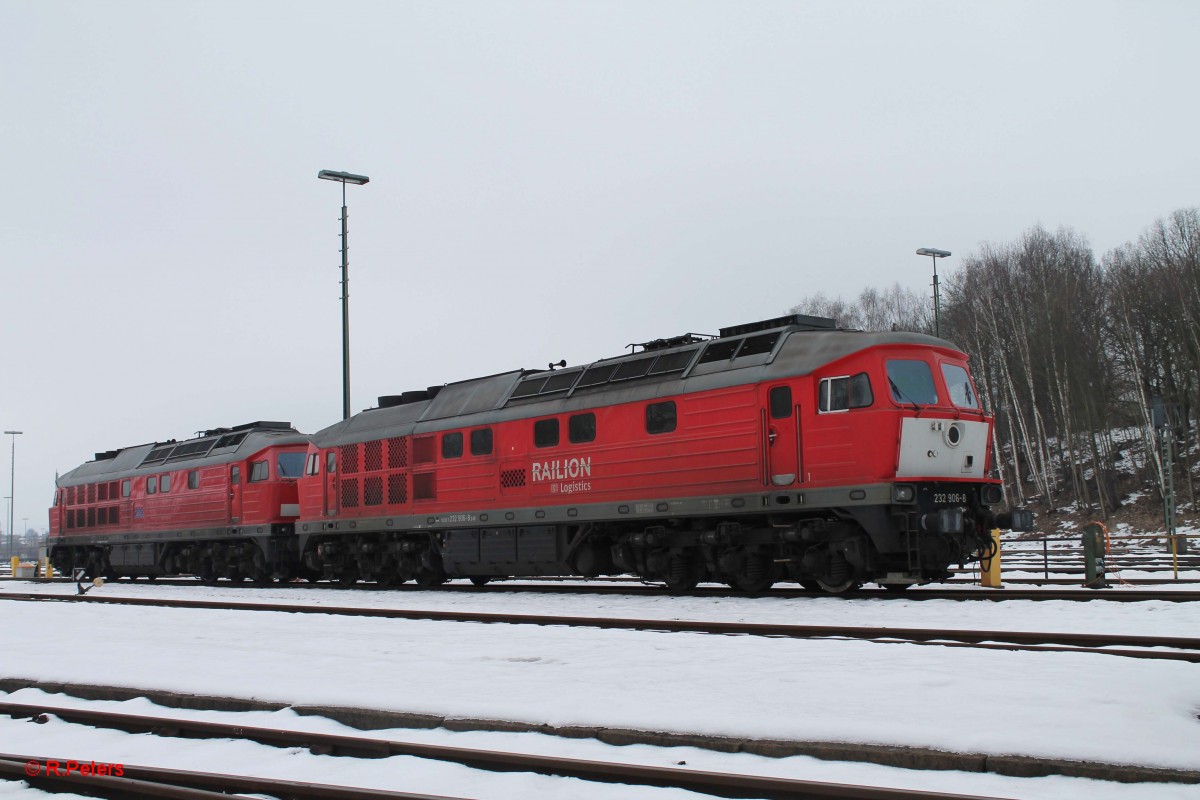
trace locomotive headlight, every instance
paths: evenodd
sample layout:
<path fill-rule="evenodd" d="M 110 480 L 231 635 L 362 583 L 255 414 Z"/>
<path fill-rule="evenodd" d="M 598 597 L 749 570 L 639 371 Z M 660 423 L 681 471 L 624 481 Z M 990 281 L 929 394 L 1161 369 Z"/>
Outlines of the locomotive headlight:
<path fill-rule="evenodd" d="M 951 447 L 956 447 L 961 443 L 963 436 L 963 426 L 958 423 L 953 423 L 944 431 L 944 438 L 947 445 Z"/>
<path fill-rule="evenodd" d="M 999 504 L 1003 498 L 1003 492 L 1001 486 L 990 484 L 982 487 L 981 498 L 984 505 L 992 505 Z"/>
<path fill-rule="evenodd" d="M 915 489 L 913 486 L 904 484 L 895 484 L 893 487 L 893 502 L 898 503 L 911 503 L 915 497 Z"/>

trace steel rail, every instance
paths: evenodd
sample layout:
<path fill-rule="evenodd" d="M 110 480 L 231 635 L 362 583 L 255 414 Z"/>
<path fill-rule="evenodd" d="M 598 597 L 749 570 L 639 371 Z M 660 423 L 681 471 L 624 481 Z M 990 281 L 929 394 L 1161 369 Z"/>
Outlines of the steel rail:
<path fill-rule="evenodd" d="M 0 778 L 24 780 L 35 788 L 58 793 L 69 792 L 120 800 L 229 800 L 230 792 L 266 794 L 291 800 L 463 800 L 448 796 L 366 789 L 344 786 L 181 770 L 124 764 L 122 776 L 100 775 L 54 775 L 42 767 L 51 761 L 66 765 L 70 759 L 7 754 L 0 754 Z M 38 775 L 30 775 L 25 766 L 36 762 L 39 766 Z"/>
<path fill-rule="evenodd" d="M 658 584 L 629 582 L 624 585 L 591 585 L 568 581 L 549 583 L 493 583 L 480 587 L 469 585 L 442 585 L 435 588 L 419 588 L 415 586 L 386 586 L 369 583 L 347 586 L 331 583 L 218 584 L 204 586 L 210 589 L 268 589 L 300 592 L 323 591 L 381 592 L 394 594 L 443 592 L 477 594 L 527 593 L 532 594 L 589 594 L 606 595 L 801 599 L 972 600 L 1048 600 L 1081 601 L 1103 600 L 1125 602 L 1156 600 L 1175 602 L 1200 601 L 1200 591 L 1157 591 L 1146 589 L 1082 589 L 1082 581 L 1073 579 L 1006 579 L 1004 583 L 1014 585 L 1048 585 L 1081 587 L 1076 590 L 1001 588 L 946 589 L 915 587 L 902 593 L 877 589 L 861 589 L 838 594 L 792 588 L 778 587 L 759 593 L 748 593 L 733 589 L 703 586 L 681 594 Z M 166 587 L 200 587 L 199 582 L 190 578 L 167 578 L 143 585 Z M 1123 584 L 1138 585 L 1186 584 L 1187 581 L 1163 580 L 1124 580 Z M 37 583 L 76 583 L 56 578 L 31 580 Z M 949 579 L 948 584 L 976 584 L 966 579 Z M 137 585 L 120 581 L 119 586 Z"/>
<path fill-rule="evenodd" d="M 863 800 L 914 800 L 921 797 L 936 800 L 995 800 L 976 796 L 853 785 L 603 761 L 426 744 L 372 738 L 243 726 L 166 717 L 154 717 L 39 705 L 0 703 L 0 714 L 46 722 L 46 715 L 88 726 L 164 736 L 244 740 L 277 747 L 306 747 L 315 754 L 364 758 L 408 756 L 462 764 L 469 767 L 491 771 L 524 772 L 583 779 L 589 781 L 680 788 L 728 798 L 769 798 L 781 800 L 840 800 L 848 797 Z"/>
<path fill-rule="evenodd" d="M 868 640 L 878 642 L 923 644 L 945 646 L 968 646 L 992 649 L 1077 652 L 1200 663 L 1200 638 L 1128 635 L 986 630 L 982 631 L 917 628 L 810 625 L 547 615 L 512 614 L 400 609 L 322 606 L 150 598 L 0 594 L 0 600 L 82 603 L 187 609 L 248 611 L 366 617 L 420 621 L 554 626 L 718 635 L 742 635 L 783 638 Z M 1164 650 L 1126 650 L 1114 648 L 1169 648 Z"/>

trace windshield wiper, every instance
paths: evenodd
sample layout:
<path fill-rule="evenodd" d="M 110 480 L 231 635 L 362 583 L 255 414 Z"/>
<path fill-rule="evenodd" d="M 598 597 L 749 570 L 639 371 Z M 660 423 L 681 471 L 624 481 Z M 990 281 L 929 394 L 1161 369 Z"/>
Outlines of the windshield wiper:
<path fill-rule="evenodd" d="M 905 394 L 889 376 L 889 383 L 895 397 L 902 402 L 904 402 Z M 919 405 L 909 397 L 907 401 L 912 405 L 916 412 L 918 418 L 923 411 L 923 407 Z"/>

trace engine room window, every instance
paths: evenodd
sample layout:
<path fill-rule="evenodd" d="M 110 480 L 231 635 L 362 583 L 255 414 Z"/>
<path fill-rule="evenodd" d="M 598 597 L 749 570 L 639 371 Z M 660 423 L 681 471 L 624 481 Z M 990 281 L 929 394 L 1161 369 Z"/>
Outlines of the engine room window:
<path fill-rule="evenodd" d="M 589 413 L 573 415 L 569 419 L 569 442 L 574 443 L 583 443 L 595 441 L 596 435 L 596 422 L 595 413 Z"/>
<path fill-rule="evenodd" d="M 278 454 L 277 464 L 278 478 L 283 479 L 292 479 L 301 477 L 304 465 L 305 454 L 298 452 L 288 452 Z"/>
<path fill-rule="evenodd" d="M 147 478 L 146 483 L 146 494 L 156 494 L 157 492 L 158 481 L 157 476 L 152 476 Z"/>
<path fill-rule="evenodd" d="M 852 409 L 870 407 L 874 401 L 869 376 L 865 372 L 850 376 L 822 379 L 820 386 L 819 411 L 823 413 L 846 411 Z"/>
<path fill-rule="evenodd" d="M 979 400 L 974 391 L 967 370 L 960 366 L 951 364 L 942 364 L 943 377 L 952 403 L 959 408 L 979 409 Z"/>
<path fill-rule="evenodd" d="M 493 448 L 493 433 L 491 428 L 482 428 L 471 431 L 470 440 L 470 451 L 472 456 L 487 455 L 492 454 Z"/>
<path fill-rule="evenodd" d="M 161 493 L 169 493 L 172 483 L 170 474 L 165 474 L 161 476 L 159 489 Z"/>
<path fill-rule="evenodd" d="M 560 436 L 559 431 L 559 422 L 557 418 L 552 418 L 536 421 L 534 427 L 534 438 L 535 446 L 540 447 L 548 447 L 558 445 Z"/>
<path fill-rule="evenodd" d="M 326 471 L 331 474 L 336 472 L 336 452 L 332 450 L 327 452 L 326 467 Z"/>
<path fill-rule="evenodd" d="M 188 488 L 193 490 L 198 488 L 200 483 L 198 470 L 193 470 L 188 472 Z"/>
<path fill-rule="evenodd" d="M 902 404 L 932 405 L 938 403 L 938 397 L 930 366 L 927 362 L 919 360 L 889 360 L 886 365 L 892 399 L 896 402 Z"/>
<path fill-rule="evenodd" d="M 251 472 L 249 478 L 249 482 L 259 482 L 267 480 L 269 476 L 268 462 L 264 460 L 252 462 L 251 467 Z"/>
<path fill-rule="evenodd" d="M 319 453 L 313 453 L 308 456 L 308 461 L 305 474 L 310 475 L 316 475 L 319 473 L 320 463 Z"/>
<path fill-rule="evenodd" d="M 131 482 L 128 478 L 122 482 L 121 497 L 129 497 L 131 494 Z"/>
<path fill-rule="evenodd" d="M 442 457 L 448 459 L 461 457 L 463 454 L 463 434 L 460 432 L 446 433 L 442 437 Z"/>
<path fill-rule="evenodd" d="M 240 485 L 240 467 L 235 465 L 231 467 L 230 476 L 230 481 L 232 485 Z"/>
<path fill-rule="evenodd" d="M 664 402 L 651 404 L 646 407 L 646 429 L 648 434 L 660 434 L 675 431 L 677 423 L 677 413 L 675 401 Z"/>

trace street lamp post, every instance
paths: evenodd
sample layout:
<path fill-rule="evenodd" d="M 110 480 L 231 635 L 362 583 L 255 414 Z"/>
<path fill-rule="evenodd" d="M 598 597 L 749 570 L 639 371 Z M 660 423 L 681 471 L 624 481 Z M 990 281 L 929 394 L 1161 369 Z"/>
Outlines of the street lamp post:
<path fill-rule="evenodd" d="M 951 256 L 951 252 L 932 248 L 921 248 L 916 251 L 916 255 L 927 256 L 931 256 L 933 260 L 933 291 L 935 318 L 935 335 L 940 337 L 940 303 L 939 280 L 937 272 L 937 258 L 947 258 Z"/>
<path fill-rule="evenodd" d="M 343 367 L 343 419 L 348 419 L 350 415 L 350 386 L 348 296 L 348 218 L 346 202 L 345 187 L 347 183 L 362 185 L 369 182 L 369 177 L 345 172 L 322 170 L 317 174 L 320 179 L 341 182 L 343 196 L 341 221 L 342 287 Z"/>
<path fill-rule="evenodd" d="M 13 554 L 13 511 L 15 504 L 15 467 L 15 436 L 23 433 L 22 431 L 11 430 L 3 431 L 4 435 L 10 435 L 12 444 L 11 448 L 10 467 L 10 493 L 9 497 L 8 544 L 7 552 L 10 560 Z"/>

